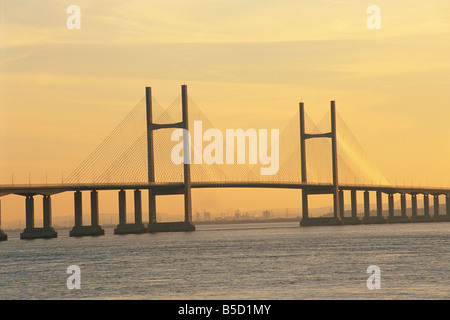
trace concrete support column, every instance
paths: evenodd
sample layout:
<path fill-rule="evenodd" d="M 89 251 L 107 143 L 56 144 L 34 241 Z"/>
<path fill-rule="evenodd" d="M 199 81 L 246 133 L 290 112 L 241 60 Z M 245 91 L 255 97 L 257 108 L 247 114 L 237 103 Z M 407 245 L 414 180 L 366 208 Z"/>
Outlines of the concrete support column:
<path fill-rule="evenodd" d="M 34 200 L 33 196 L 26 196 L 26 229 L 33 229 L 34 227 Z"/>
<path fill-rule="evenodd" d="M 7 234 L 4 233 L 1 228 L 1 198 L 0 200 L 0 241 L 6 241 L 7 239 Z"/>
<path fill-rule="evenodd" d="M 46 228 L 51 228 L 52 224 L 51 207 L 51 199 L 49 195 L 44 195 L 43 200 L 43 227 Z"/>
<path fill-rule="evenodd" d="M 74 194 L 74 203 L 75 223 L 75 227 L 81 227 L 82 225 L 82 192 L 78 190 Z"/>
<path fill-rule="evenodd" d="M 417 202 L 415 199 L 415 205 L 413 202 L 413 214 L 411 218 L 412 223 L 413 222 L 431 222 L 434 220 L 433 219 L 430 215 L 429 208 L 430 204 L 429 203 L 429 194 L 424 194 L 423 197 L 423 202 L 424 214 L 422 215 L 418 215 L 417 212 Z M 435 220 L 439 220 L 437 216 Z"/>
<path fill-rule="evenodd" d="M 389 214 L 389 217 L 393 217 L 394 215 L 394 196 L 393 194 L 389 194 L 388 197 Z"/>
<path fill-rule="evenodd" d="M 449 216 L 450 216 L 450 195 L 446 195 L 446 215 Z"/>
<path fill-rule="evenodd" d="M 307 182 L 307 177 L 306 156 L 306 133 L 305 122 L 304 103 L 300 101 L 299 105 L 299 109 L 300 139 L 301 172 L 301 178 L 302 182 Z"/>
<path fill-rule="evenodd" d="M 333 207 L 334 217 L 338 219 L 342 219 L 341 213 L 340 210 L 339 199 L 339 195 L 338 191 L 335 191 L 333 194 Z"/>
<path fill-rule="evenodd" d="M 357 197 L 356 190 L 352 190 L 351 193 L 351 212 L 352 218 L 356 218 L 357 216 Z"/>
<path fill-rule="evenodd" d="M 90 195 L 91 203 L 91 225 L 94 226 L 99 226 L 99 208 L 98 197 L 98 193 L 96 190 L 92 190 Z"/>
<path fill-rule="evenodd" d="M 307 219 L 309 217 L 308 204 L 308 197 L 307 192 L 304 188 L 302 191 L 302 217 L 303 219 Z"/>
<path fill-rule="evenodd" d="M 406 217 L 406 196 L 405 194 L 401 194 L 401 215 L 402 217 Z"/>
<path fill-rule="evenodd" d="M 406 195 L 404 194 L 400 194 L 400 200 L 401 212 L 400 216 L 396 216 L 395 213 L 395 201 L 394 194 L 389 194 L 389 215 L 387 221 L 389 223 L 406 223 L 411 222 L 411 219 L 406 216 Z"/>
<path fill-rule="evenodd" d="M 379 191 L 377 191 L 376 194 L 377 210 L 377 217 L 382 217 L 382 193 Z"/>
<path fill-rule="evenodd" d="M 125 190 L 120 190 L 119 193 L 119 224 L 121 225 L 125 225 L 126 223 L 126 197 Z"/>
<path fill-rule="evenodd" d="M 142 201 L 141 190 L 137 189 L 134 192 L 134 208 L 135 212 L 134 223 L 127 223 L 126 218 L 126 194 L 125 190 L 119 190 L 119 223 L 114 230 L 114 234 L 140 234 L 145 233 L 149 230 L 142 224 Z M 153 226 L 157 225 L 155 221 Z"/>
<path fill-rule="evenodd" d="M 412 213 L 412 217 L 416 217 L 417 215 L 417 196 L 416 194 L 412 194 L 411 197 Z"/>
<path fill-rule="evenodd" d="M 364 217 L 367 218 L 370 216 L 370 204 L 369 193 L 368 191 L 364 191 Z"/>
<path fill-rule="evenodd" d="M 73 237 L 90 236 L 99 236 L 105 234 L 104 230 L 99 226 L 98 205 L 98 194 L 96 190 L 91 191 L 91 225 L 83 226 L 82 219 L 82 192 L 78 190 L 75 193 L 75 225 L 69 233 L 69 236 Z"/>
<path fill-rule="evenodd" d="M 306 135 L 305 124 L 304 103 L 300 101 L 299 106 L 299 110 L 300 132 L 300 145 L 301 167 L 301 181 L 306 184 L 307 181 L 307 177 L 306 154 Z M 306 189 L 302 189 L 302 219 L 308 219 L 309 215 L 308 206 L 308 195 Z"/>
<path fill-rule="evenodd" d="M 155 182 L 154 161 L 153 138 L 153 132 L 152 127 L 153 123 L 152 106 L 152 93 L 150 87 L 146 87 L 146 112 L 147 134 L 147 144 L 148 166 L 148 182 L 151 183 Z M 157 223 L 156 216 L 156 198 L 154 193 L 152 189 L 148 189 L 148 195 L 149 217 L 149 225 L 155 224 Z"/>
<path fill-rule="evenodd" d="M 434 195 L 434 216 L 439 216 L 439 195 Z"/>
<path fill-rule="evenodd" d="M 141 191 L 138 189 L 137 188 L 134 192 L 134 199 L 135 217 L 135 224 L 142 224 L 142 204 Z"/>
<path fill-rule="evenodd" d="M 377 212 L 376 216 L 370 216 L 370 212 L 368 191 L 365 191 L 365 214 L 362 223 L 367 224 L 380 224 L 385 223 L 387 222 L 385 218 L 383 218 L 382 213 L 382 192 L 380 191 L 376 191 L 376 200 Z"/>
<path fill-rule="evenodd" d="M 338 164 L 337 141 L 337 131 L 336 112 L 335 101 L 331 101 L 331 120 L 332 154 L 332 162 L 333 182 L 333 186 L 334 190 L 333 194 L 334 210 L 334 217 L 342 220 L 343 216 L 343 212 L 340 211 L 341 206 L 339 204 L 339 197 L 338 190 L 339 192 L 338 171 Z"/>
<path fill-rule="evenodd" d="M 192 216 L 191 190 L 190 160 L 190 148 L 189 139 L 187 134 L 189 131 L 188 108 L 188 101 L 187 86 L 182 84 L 182 122 L 184 130 L 183 133 L 183 146 L 184 166 L 184 202 L 185 222 L 193 227 Z"/>
<path fill-rule="evenodd" d="M 33 196 L 26 196 L 26 227 L 20 235 L 20 239 L 28 239 L 49 238 L 53 238 L 57 237 L 57 233 L 51 226 L 51 199 L 49 195 L 43 195 L 43 228 L 35 228 L 34 223 L 34 200 Z"/>
<path fill-rule="evenodd" d="M 339 190 L 339 206 L 340 210 L 339 208 L 341 218 L 344 218 L 344 194 L 343 190 Z"/>
<path fill-rule="evenodd" d="M 150 189 L 148 190 L 149 194 L 148 198 L 149 212 L 149 224 L 153 224 L 157 223 L 156 210 L 156 198 L 154 193 L 152 189 Z"/>
<path fill-rule="evenodd" d="M 424 194 L 423 199 L 424 197 L 424 216 L 429 216 L 429 196 L 428 194 Z"/>

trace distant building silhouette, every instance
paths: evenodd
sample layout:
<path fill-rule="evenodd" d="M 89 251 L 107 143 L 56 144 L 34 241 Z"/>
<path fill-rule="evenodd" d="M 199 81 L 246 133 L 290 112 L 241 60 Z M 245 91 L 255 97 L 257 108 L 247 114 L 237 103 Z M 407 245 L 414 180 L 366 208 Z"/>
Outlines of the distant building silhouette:
<path fill-rule="evenodd" d="M 271 217 L 271 211 L 267 210 L 265 210 L 264 212 L 263 210 L 262 218 L 265 219 L 270 219 Z"/>

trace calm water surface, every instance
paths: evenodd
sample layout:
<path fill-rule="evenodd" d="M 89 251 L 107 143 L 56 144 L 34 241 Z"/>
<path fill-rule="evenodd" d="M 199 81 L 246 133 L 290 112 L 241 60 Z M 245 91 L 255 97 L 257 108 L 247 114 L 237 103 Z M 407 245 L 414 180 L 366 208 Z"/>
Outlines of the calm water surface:
<path fill-rule="evenodd" d="M 105 237 L 68 238 L 68 230 L 60 230 L 58 239 L 40 240 L 19 240 L 19 233 L 7 233 L 10 240 L 0 243 L 0 299 L 450 299 L 450 223 L 437 223 L 298 228 L 298 223 L 284 223 L 254 224 L 196 226 L 199 231 L 187 233 L 171 233 L 113 236 L 113 230 L 107 228 Z M 381 270 L 381 290 L 368 290 L 366 284 L 367 277 L 366 268 L 371 265 L 378 265 Z M 78 265 L 81 270 L 81 290 L 69 290 L 66 285 L 67 277 L 66 270 L 69 265 Z"/>

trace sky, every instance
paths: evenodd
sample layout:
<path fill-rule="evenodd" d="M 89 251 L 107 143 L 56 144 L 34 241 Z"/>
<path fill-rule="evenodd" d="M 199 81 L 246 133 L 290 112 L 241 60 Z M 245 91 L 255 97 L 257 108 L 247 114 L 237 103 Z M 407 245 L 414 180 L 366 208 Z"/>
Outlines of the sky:
<path fill-rule="evenodd" d="M 450 186 L 450 173 L 448 169 L 450 129 L 448 125 L 450 118 L 450 2 L 436 0 L 420 1 L 270 0 L 231 0 L 123 1 L 115 0 L 64 1 L 0 0 L 0 184 L 59 182 L 77 167 L 144 95 L 144 86 L 151 86 L 154 95 L 163 106 L 167 106 L 180 94 L 180 84 L 188 85 L 189 94 L 215 124 L 228 127 L 282 128 L 297 111 L 299 101 L 304 101 L 308 114 L 317 122 L 329 110 L 329 100 L 335 100 L 338 111 L 373 161 L 392 183 L 417 185 Z M 300 207 L 300 191 L 286 190 L 194 190 L 193 195 L 193 210 L 225 212 L 235 208 L 246 210 L 270 208 Z M 25 198 L 18 196 L 2 197 L 2 221 L 24 219 Z M 53 212 L 55 216 L 73 214 L 73 194 L 53 196 Z M 80 29 L 68 29 L 66 22 L 70 15 L 66 10 L 71 4 L 80 7 Z M 371 15 L 366 10 L 371 4 L 380 8 L 380 29 L 369 29 L 366 22 Z M 175 211 L 181 208 L 180 202 L 163 197 L 157 207 L 164 211 Z M 100 204 L 102 212 L 116 212 L 115 200 Z M 317 207 L 331 205 L 319 197 L 310 204 Z M 35 201 L 37 216 L 42 210 L 40 201 Z M 103 197 L 118 197 L 112 193 Z"/>

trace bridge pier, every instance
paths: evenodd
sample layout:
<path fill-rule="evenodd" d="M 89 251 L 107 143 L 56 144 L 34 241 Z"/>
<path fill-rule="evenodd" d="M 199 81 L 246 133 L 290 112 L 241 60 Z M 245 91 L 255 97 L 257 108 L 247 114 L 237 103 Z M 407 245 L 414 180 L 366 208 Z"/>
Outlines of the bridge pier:
<path fill-rule="evenodd" d="M 411 221 L 416 223 L 419 222 L 432 222 L 433 220 L 429 212 L 429 195 L 427 194 L 423 194 L 423 208 L 424 214 L 422 215 L 418 215 L 417 212 L 417 207 L 416 208 L 416 214 L 411 217 Z M 416 201 L 416 207 L 417 205 L 417 203 Z"/>
<path fill-rule="evenodd" d="M 424 194 L 423 197 L 424 212 L 424 216 L 430 216 L 429 207 L 429 196 L 428 194 Z"/>
<path fill-rule="evenodd" d="M 0 200 L 0 241 L 6 241 L 7 239 L 7 234 L 5 234 L 1 228 L 1 198 Z"/>
<path fill-rule="evenodd" d="M 412 213 L 411 217 L 412 221 L 416 216 L 417 218 L 417 196 L 416 194 L 412 194 L 411 197 L 411 205 Z"/>
<path fill-rule="evenodd" d="M 26 202 L 26 219 L 25 226 L 26 224 L 26 229 L 30 230 L 34 228 L 34 198 L 33 196 L 29 196 L 27 195 L 25 200 Z"/>
<path fill-rule="evenodd" d="M 367 220 L 369 219 L 370 215 L 370 196 L 369 191 L 364 191 L 364 219 Z"/>
<path fill-rule="evenodd" d="M 57 233 L 51 225 L 51 198 L 48 194 L 43 196 L 43 228 L 36 228 L 34 225 L 34 195 L 26 195 L 26 227 L 20 235 L 20 239 L 38 239 L 55 238 L 57 237 Z"/>
<path fill-rule="evenodd" d="M 382 206 L 382 195 L 381 191 L 377 191 L 376 194 L 377 213 L 377 216 L 378 218 L 382 217 L 382 211 L 383 213 Z"/>
<path fill-rule="evenodd" d="M 401 194 L 401 215 L 399 216 L 395 216 L 394 203 L 394 194 L 389 194 L 389 214 L 387 222 L 390 223 L 406 223 L 410 222 L 410 220 L 406 215 L 406 196 L 405 194 Z"/>
<path fill-rule="evenodd" d="M 450 217 L 450 195 L 446 195 L 446 215 Z"/>
<path fill-rule="evenodd" d="M 92 190 L 90 194 L 91 204 L 91 225 L 94 226 L 99 226 L 99 208 L 98 197 L 98 193 L 96 190 Z"/>
<path fill-rule="evenodd" d="M 156 196 L 154 190 L 150 189 L 148 191 L 148 197 L 149 215 L 149 224 L 153 224 L 157 223 L 156 210 Z"/>
<path fill-rule="evenodd" d="M 439 203 L 439 195 L 435 195 L 433 196 L 434 202 L 434 216 L 432 217 L 439 217 L 439 210 L 440 212 Z"/>
<path fill-rule="evenodd" d="M 362 221 L 363 224 L 383 224 L 387 222 L 386 219 L 383 218 L 382 213 L 382 195 L 381 191 L 376 191 L 377 216 L 370 216 L 370 207 L 368 191 L 365 191 L 365 213 L 364 217 Z"/>
<path fill-rule="evenodd" d="M 135 223 L 126 223 L 126 195 L 125 190 L 119 190 L 119 223 L 114 230 L 114 234 L 141 234 L 147 232 L 147 228 L 143 225 L 142 220 L 142 205 L 141 190 L 138 189 L 134 191 L 134 199 L 135 219 Z"/>
<path fill-rule="evenodd" d="M 351 193 L 351 210 L 352 218 L 357 218 L 357 197 L 356 190 L 352 190 Z"/>
<path fill-rule="evenodd" d="M 439 195 L 434 195 L 434 215 L 432 220 L 435 222 L 450 222 L 450 196 L 448 195 L 446 195 L 446 214 L 440 214 L 439 207 Z"/>
<path fill-rule="evenodd" d="M 309 218 L 308 197 L 306 189 L 302 189 L 302 219 L 306 219 L 305 220 Z"/>
<path fill-rule="evenodd" d="M 406 194 L 401 194 L 401 215 L 402 217 L 406 217 Z"/>
<path fill-rule="evenodd" d="M 120 190 L 118 194 L 119 206 L 119 225 L 125 225 L 126 223 L 126 194 L 125 190 Z"/>
<path fill-rule="evenodd" d="M 98 236 L 106 234 L 104 230 L 98 223 L 98 193 L 95 189 L 91 191 L 91 226 L 84 226 L 82 220 L 83 220 L 82 213 L 83 215 L 82 204 L 82 192 L 78 189 L 74 194 L 74 204 L 75 226 L 69 232 L 69 237 L 94 236 Z"/>
<path fill-rule="evenodd" d="M 441 222 L 450 222 L 450 195 L 446 195 L 446 214 L 444 215 L 439 215 L 439 217 L 435 217 L 434 220 L 434 221 Z"/>
<path fill-rule="evenodd" d="M 357 197 L 356 190 L 351 190 L 351 217 L 345 217 L 344 212 L 345 212 L 344 207 L 344 197 L 343 192 L 344 191 L 340 190 L 340 200 L 341 212 L 343 219 L 343 224 L 346 225 L 354 225 L 361 224 L 361 220 L 357 217 Z"/>
<path fill-rule="evenodd" d="M 388 215 L 389 217 L 393 217 L 394 215 L 394 195 L 392 194 L 388 194 Z"/>

